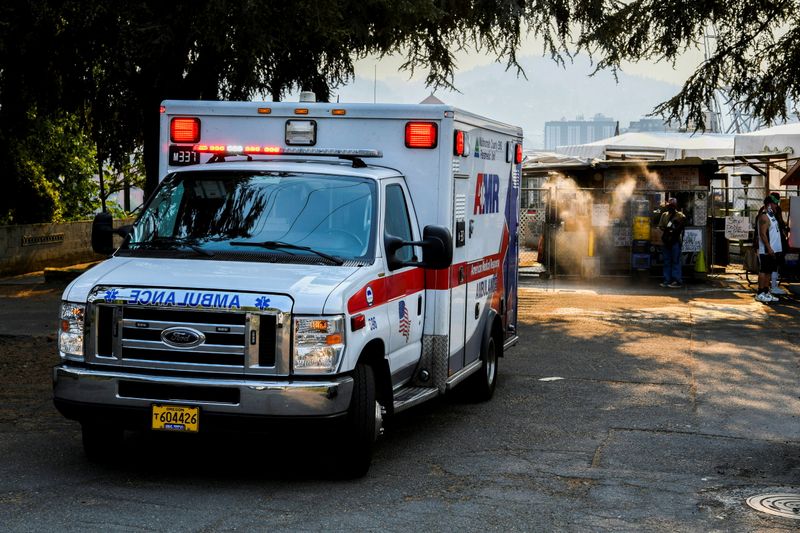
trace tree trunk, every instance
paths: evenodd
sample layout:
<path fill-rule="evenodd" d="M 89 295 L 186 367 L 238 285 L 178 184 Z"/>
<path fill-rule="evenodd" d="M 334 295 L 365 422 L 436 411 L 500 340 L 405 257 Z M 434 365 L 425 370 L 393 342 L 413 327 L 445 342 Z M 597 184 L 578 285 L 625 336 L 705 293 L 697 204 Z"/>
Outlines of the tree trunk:
<path fill-rule="evenodd" d="M 158 110 L 160 106 L 160 102 L 151 101 L 147 105 L 144 114 L 144 144 L 143 157 L 146 177 L 144 190 L 145 198 L 149 197 L 155 190 L 159 182 L 159 147 L 160 125 L 160 114 Z"/>

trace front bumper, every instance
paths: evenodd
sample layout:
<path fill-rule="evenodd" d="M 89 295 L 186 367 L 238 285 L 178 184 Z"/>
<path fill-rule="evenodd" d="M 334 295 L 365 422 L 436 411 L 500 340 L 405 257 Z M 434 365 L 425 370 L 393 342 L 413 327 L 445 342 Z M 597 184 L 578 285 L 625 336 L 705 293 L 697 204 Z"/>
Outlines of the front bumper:
<path fill-rule="evenodd" d="M 345 376 L 316 381 L 308 380 L 265 381 L 224 378 L 170 377 L 83 368 L 62 364 L 54 368 L 54 403 L 61 413 L 68 418 L 80 420 L 107 416 L 111 412 L 117 412 L 126 427 L 149 423 L 149 408 L 154 403 L 167 403 L 200 406 L 203 418 L 221 421 L 225 419 L 316 419 L 337 418 L 345 414 L 349 405 L 353 388 L 353 378 Z"/>

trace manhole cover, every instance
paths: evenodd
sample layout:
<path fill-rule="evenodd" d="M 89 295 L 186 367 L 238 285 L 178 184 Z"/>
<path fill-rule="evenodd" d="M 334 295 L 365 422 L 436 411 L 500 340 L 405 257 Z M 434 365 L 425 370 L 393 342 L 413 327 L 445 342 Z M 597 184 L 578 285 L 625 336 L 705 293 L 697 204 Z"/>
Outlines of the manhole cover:
<path fill-rule="evenodd" d="M 784 493 L 782 494 L 770 494 L 753 496 L 747 499 L 746 503 L 755 510 L 773 515 L 795 519 L 800 519 L 800 494 L 790 494 Z"/>

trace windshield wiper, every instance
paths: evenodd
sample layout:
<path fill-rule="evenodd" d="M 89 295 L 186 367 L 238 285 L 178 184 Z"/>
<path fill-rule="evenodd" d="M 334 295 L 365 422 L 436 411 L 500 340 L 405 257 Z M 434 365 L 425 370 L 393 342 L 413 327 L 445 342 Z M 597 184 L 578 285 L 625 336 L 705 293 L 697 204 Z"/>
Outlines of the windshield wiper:
<path fill-rule="evenodd" d="M 174 245 L 186 246 L 198 254 L 208 257 L 212 257 L 215 255 L 212 251 L 206 250 L 195 244 L 198 239 L 167 237 L 155 237 L 149 241 L 135 242 L 128 243 L 130 245 L 134 245 L 138 247 L 146 247 L 158 249 L 164 249 L 164 247 Z"/>
<path fill-rule="evenodd" d="M 259 242 L 237 241 L 233 241 L 228 244 L 235 246 L 244 246 L 259 247 L 273 250 L 276 249 L 283 248 L 291 250 L 298 250 L 307 251 L 317 255 L 337 265 L 342 265 L 344 261 L 336 257 L 314 249 L 310 247 L 297 245 L 280 241 L 267 241 Z"/>

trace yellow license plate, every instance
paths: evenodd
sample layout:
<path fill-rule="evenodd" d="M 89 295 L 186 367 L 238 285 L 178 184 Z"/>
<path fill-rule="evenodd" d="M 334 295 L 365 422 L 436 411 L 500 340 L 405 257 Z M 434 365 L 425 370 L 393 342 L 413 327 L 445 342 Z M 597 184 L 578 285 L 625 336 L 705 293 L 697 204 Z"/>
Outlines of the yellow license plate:
<path fill-rule="evenodd" d="M 152 407 L 152 429 L 156 430 L 160 430 L 184 432 L 198 432 L 199 428 L 199 407 L 154 404 Z"/>

